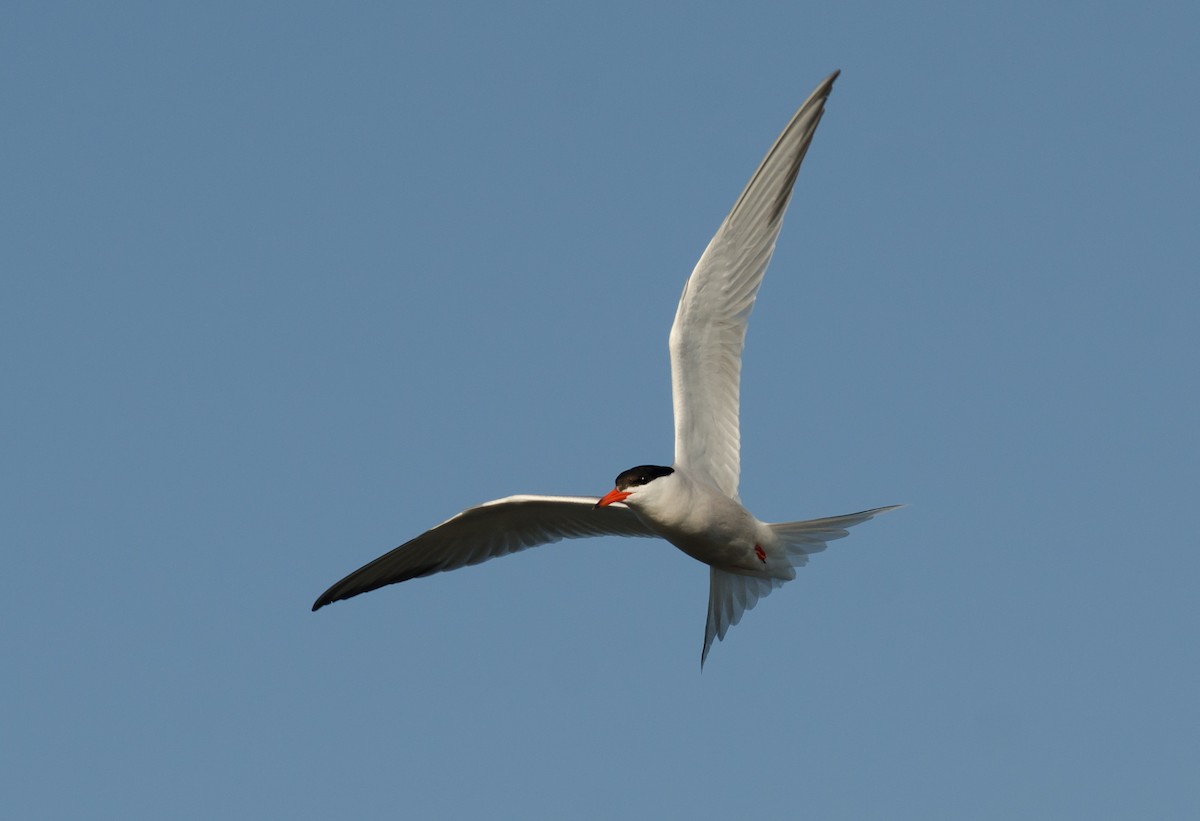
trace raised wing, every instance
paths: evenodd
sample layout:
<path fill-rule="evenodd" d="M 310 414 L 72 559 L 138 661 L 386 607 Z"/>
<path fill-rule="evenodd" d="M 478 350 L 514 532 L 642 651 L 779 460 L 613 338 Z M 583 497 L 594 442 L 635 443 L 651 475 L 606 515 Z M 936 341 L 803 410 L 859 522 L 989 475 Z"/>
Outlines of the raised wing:
<path fill-rule="evenodd" d="M 462 512 L 360 568 L 329 588 L 313 604 L 313 612 L 325 605 L 399 582 L 479 563 L 531 547 L 570 538 L 610 535 L 648 537 L 653 535 L 625 505 L 615 504 L 596 509 L 597 498 L 516 495 L 482 504 Z"/>
<path fill-rule="evenodd" d="M 670 335 L 675 434 L 675 463 L 693 473 L 707 476 L 720 489 L 736 500 L 740 469 L 739 390 L 741 359 L 747 323 L 761 280 L 771 257 L 798 171 L 824 110 L 824 106 L 838 72 L 825 79 L 796 112 L 713 237 L 686 284 Z"/>

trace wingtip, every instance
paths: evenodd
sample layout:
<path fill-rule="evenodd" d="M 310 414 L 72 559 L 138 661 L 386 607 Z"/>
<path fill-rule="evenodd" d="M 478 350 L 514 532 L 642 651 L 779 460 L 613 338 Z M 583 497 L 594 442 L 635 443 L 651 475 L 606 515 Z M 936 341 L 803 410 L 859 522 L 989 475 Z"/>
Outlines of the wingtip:
<path fill-rule="evenodd" d="M 841 73 L 841 69 L 836 69 L 825 78 L 817 87 L 813 96 L 818 96 L 822 98 L 827 98 L 830 94 L 833 86 L 835 82 L 839 77 Z"/>

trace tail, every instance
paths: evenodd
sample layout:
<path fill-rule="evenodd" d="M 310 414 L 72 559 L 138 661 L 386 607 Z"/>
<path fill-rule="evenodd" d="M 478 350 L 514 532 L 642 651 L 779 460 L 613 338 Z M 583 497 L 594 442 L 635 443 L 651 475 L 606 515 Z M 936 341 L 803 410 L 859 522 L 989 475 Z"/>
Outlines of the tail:
<path fill-rule="evenodd" d="M 710 567 L 710 597 L 701 664 L 702 668 L 714 640 L 723 640 L 729 628 L 737 624 L 745 611 L 752 609 L 759 600 L 794 577 L 794 571 L 785 577 L 757 576 L 738 574 Z M 808 555 L 825 550 L 827 542 L 847 536 L 849 528 L 903 505 L 893 505 L 841 516 L 768 525 L 793 568 L 807 565 Z"/>

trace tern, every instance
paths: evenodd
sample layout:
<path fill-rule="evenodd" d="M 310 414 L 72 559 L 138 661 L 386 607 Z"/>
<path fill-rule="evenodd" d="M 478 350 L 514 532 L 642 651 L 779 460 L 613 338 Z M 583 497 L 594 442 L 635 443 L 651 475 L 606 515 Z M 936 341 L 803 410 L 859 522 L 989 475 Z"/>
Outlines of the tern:
<path fill-rule="evenodd" d="M 848 535 L 846 530 L 898 505 L 821 519 L 778 523 L 761 522 L 741 504 L 738 493 L 740 466 L 739 395 L 741 360 L 748 319 L 776 242 L 797 176 L 839 71 L 832 74 L 816 88 L 787 124 L 708 245 L 686 283 L 669 336 L 675 435 L 674 463 L 670 466 L 640 465 L 618 474 L 614 488 L 602 497 L 515 495 L 473 506 L 363 566 L 328 588 L 313 604 L 312 610 L 389 585 L 459 568 L 562 539 L 601 536 L 660 537 L 710 567 L 710 589 L 701 668 L 712 646 L 761 598 L 796 576 L 794 571 L 833 540 Z"/>

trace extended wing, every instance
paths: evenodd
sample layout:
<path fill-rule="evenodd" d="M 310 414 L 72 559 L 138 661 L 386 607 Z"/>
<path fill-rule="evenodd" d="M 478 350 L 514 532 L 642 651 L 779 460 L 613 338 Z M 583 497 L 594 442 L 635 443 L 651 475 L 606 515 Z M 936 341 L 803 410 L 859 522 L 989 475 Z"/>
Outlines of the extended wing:
<path fill-rule="evenodd" d="M 707 476 L 719 489 L 736 499 L 740 468 L 739 391 L 741 360 L 748 318 L 775 245 L 798 171 L 824 110 L 824 106 L 838 72 L 825 79 L 796 112 L 713 237 L 686 284 L 670 335 L 675 434 L 675 463 L 696 474 Z"/>
<path fill-rule="evenodd" d="M 626 506 L 617 504 L 595 509 L 597 498 L 518 495 L 488 502 L 462 512 L 360 568 L 330 587 L 313 604 L 314 611 L 325 605 L 406 580 L 479 563 L 531 547 L 570 538 L 610 535 L 647 537 L 653 535 Z"/>

